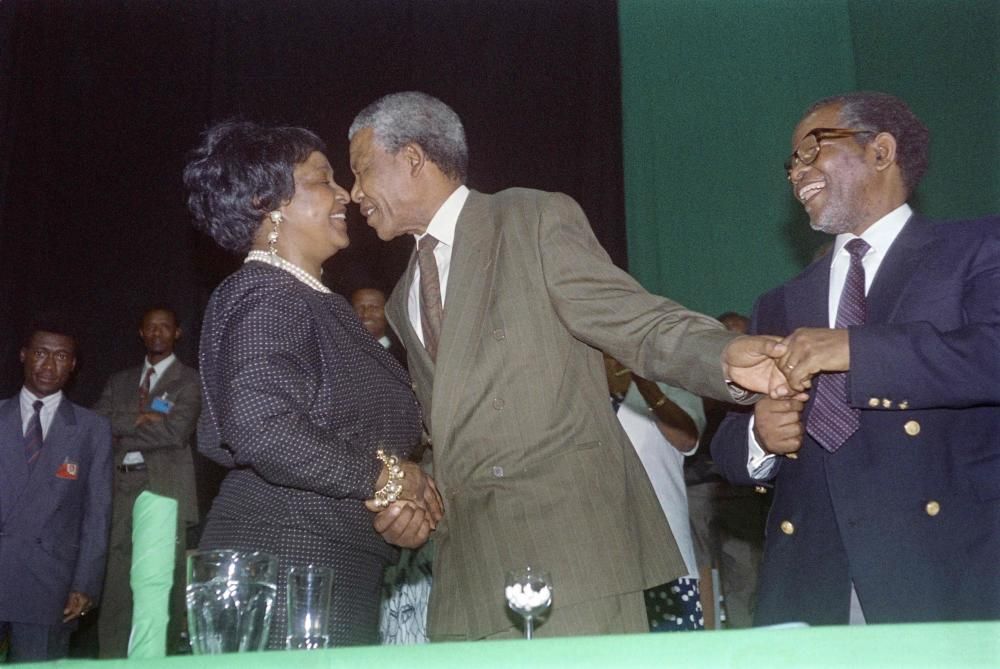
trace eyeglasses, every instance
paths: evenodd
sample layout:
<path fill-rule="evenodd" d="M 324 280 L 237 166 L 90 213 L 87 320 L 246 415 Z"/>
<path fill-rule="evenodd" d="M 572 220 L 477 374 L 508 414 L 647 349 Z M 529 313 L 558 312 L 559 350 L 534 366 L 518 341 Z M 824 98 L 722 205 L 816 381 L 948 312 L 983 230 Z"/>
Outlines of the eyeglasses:
<path fill-rule="evenodd" d="M 794 152 L 787 158 L 784 164 L 786 175 L 790 180 L 792 170 L 799 165 L 812 165 L 818 157 L 821 149 L 821 141 L 831 139 L 839 139 L 862 134 L 878 134 L 874 130 L 858 130 L 838 128 L 814 128 L 802 138 Z"/>

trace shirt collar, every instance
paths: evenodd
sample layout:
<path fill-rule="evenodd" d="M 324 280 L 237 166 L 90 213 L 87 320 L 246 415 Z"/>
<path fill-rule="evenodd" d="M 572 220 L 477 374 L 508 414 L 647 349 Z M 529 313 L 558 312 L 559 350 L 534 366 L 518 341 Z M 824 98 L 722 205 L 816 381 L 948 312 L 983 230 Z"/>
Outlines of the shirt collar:
<path fill-rule="evenodd" d="M 470 191 L 465 185 L 460 185 L 442 204 L 432 218 L 425 232 L 415 236 L 418 243 L 424 236 L 429 234 L 436 238 L 440 243 L 449 246 L 453 246 L 457 220 Z"/>
<path fill-rule="evenodd" d="M 148 358 L 144 358 L 144 363 L 142 372 L 142 376 L 144 377 L 148 369 L 152 366 L 154 370 L 154 375 L 156 379 L 159 379 L 176 359 L 175 353 L 172 353 L 161 360 L 155 365 L 151 365 Z"/>
<path fill-rule="evenodd" d="M 36 400 L 42 400 L 45 409 L 54 409 L 59 403 L 63 396 L 62 389 L 44 397 L 39 397 L 22 385 L 21 394 L 21 406 L 30 408 L 33 412 L 33 405 Z"/>
<path fill-rule="evenodd" d="M 860 235 L 877 253 L 885 254 L 913 212 L 908 204 L 904 203 L 875 222 Z M 859 237 L 851 233 L 844 233 L 837 236 L 833 248 L 834 258 L 841 251 L 849 240 Z"/>

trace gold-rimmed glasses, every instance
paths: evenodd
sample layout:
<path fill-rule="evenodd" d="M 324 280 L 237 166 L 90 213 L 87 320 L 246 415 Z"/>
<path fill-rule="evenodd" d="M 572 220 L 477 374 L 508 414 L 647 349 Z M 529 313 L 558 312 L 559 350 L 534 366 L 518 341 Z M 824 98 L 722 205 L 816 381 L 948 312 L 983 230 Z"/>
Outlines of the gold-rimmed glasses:
<path fill-rule="evenodd" d="M 811 165 L 818 158 L 821 148 L 821 141 L 831 139 L 839 139 L 864 134 L 876 134 L 876 131 L 838 128 L 814 128 L 803 137 L 794 151 L 786 160 L 784 165 L 786 176 L 790 179 L 792 170 L 799 165 Z"/>

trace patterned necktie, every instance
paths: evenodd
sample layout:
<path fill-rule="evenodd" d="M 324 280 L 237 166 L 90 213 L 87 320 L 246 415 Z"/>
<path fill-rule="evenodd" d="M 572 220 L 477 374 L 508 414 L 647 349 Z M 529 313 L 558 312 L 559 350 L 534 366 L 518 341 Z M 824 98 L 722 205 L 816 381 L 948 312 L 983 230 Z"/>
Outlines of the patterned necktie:
<path fill-rule="evenodd" d="M 44 403 L 40 400 L 36 400 L 33 404 L 34 413 L 29 422 L 24 436 L 25 442 L 25 455 L 29 468 L 33 465 L 40 455 L 43 443 L 43 436 L 40 413 Z"/>
<path fill-rule="evenodd" d="M 138 407 L 140 412 L 145 410 L 151 387 L 151 378 L 156 370 L 152 366 L 149 367 L 144 376 L 139 388 L 138 399 Z"/>
<path fill-rule="evenodd" d="M 818 378 L 815 401 L 808 418 L 807 431 L 820 445 L 831 453 L 836 451 L 859 428 L 859 411 L 849 406 L 847 392 L 847 372 L 821 374 Z M 853 325 L 865 324 L 867 313 L 865 291 L 865 274 L 862 259 L 871 246 L 862 239 L 856 238 L 846 244 L 845 248 L 851 256 L 849 268 L 838 307 L 835 326 L 839 329 L 845 329 Z"/>
<path fill-rule="evenodd" d="M 441 290 L 437 265 L 433 251 L 438 243 L 437 239 L 430 235 L 425 235 L 418 244 L 417 260 L 420 272 L 420 311 L 422 332 L 425 346 L 432 360 L 436 360 L 436 356 L 440 335 L 443 316 L 443 310 Z"/>

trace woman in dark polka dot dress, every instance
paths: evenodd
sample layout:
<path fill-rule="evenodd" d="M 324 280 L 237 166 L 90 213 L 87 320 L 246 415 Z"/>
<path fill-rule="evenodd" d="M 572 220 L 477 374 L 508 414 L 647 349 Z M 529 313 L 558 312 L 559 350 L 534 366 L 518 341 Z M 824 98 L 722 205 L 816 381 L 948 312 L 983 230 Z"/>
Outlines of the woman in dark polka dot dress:
<path fill-rule="evenodd" d="M 267 551 L 279 557 L 279 578 L 268 647 L 284 648 L 286 619 L 285 584 L 289 566 L 312 564 L 328 566 L 334 571 L 331 641 L 334 645 L 377 643 L 377 616 L 383 570 L 398 554 L 372 527 L 372 514 L 365 505 L 389 478 L 378 450 L 406 458 L 419 441 L 422 417 L 405 369 L 368 333 L 344 298 L 331 292 L 321 283 L 322 263 L 349 243 L 344 214 L 350 196 L 336 183 L 321 140 L 305 129 L 227 122 L 209 129 L 183 173 L 196 226 L 228 251 L 248 254 L 244 266 L 221 283 L 211 297 L 204 317 L 200 356 L 204 404 L 198 432 L 199 451 L 229 469 L 209 514 L 199 548 Z M 428 528 L 440 517 L 439 499 L 432 483 L 415 464 L 404 462 L 401 499 L 415 500 Z"/>

